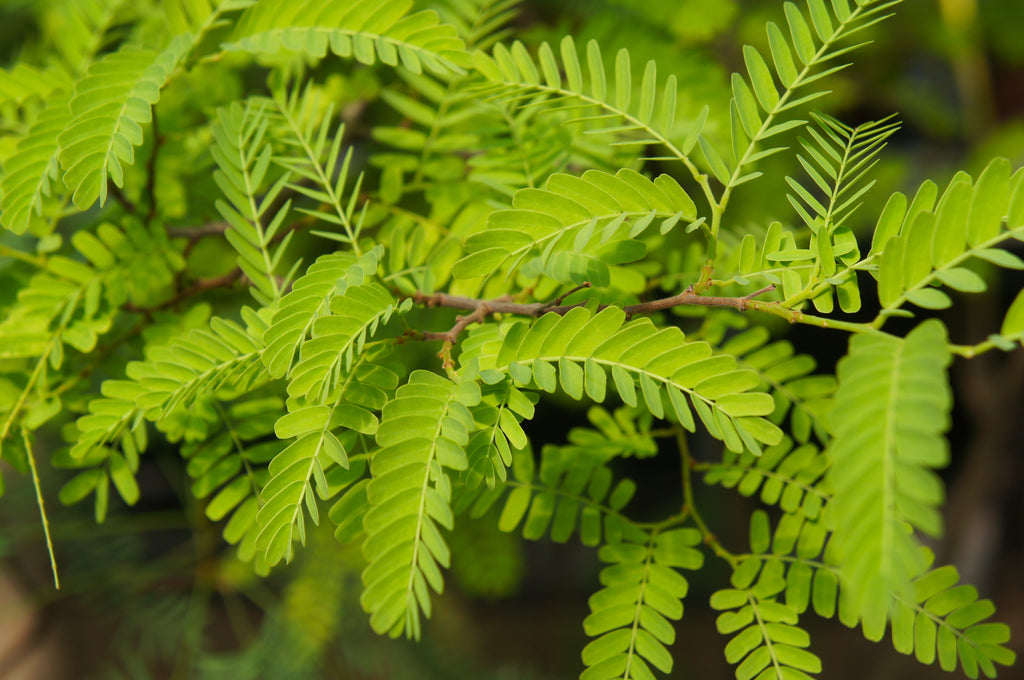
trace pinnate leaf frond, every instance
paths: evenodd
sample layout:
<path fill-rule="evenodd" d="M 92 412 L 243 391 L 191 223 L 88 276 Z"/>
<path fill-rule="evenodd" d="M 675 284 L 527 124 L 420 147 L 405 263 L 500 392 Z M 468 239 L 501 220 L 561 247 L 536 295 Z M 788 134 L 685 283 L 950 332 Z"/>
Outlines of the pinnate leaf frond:
<path fill-rule="evenodd" d="M 367 537 L 362 548 L 368 564 L 363 573 L 362 607 L 371 614 L 370 624 L 376 632 L 418 638 L 421 631 L 421 615 L 429 617 L 432 610 L 430 590 L 441 594 L 444 585 L 441 569 L 450 566 L 450 550 L 439 528 L 452 529 L 454 520 L 451 505 L 452 483 L 448 473 L 467 469 L 465 447 L 475 422 L 469 408 L 480 402 L 480 390 L 476 382 L 455 382 L 426 371 L 415 371 L 383 410 L 383 417 L 375 438 L 380 448 L 371 458 L 372 481 L 365 487 L 369 508 L 363 522 Z"/>
<path fill-rule="evenodd" d="M 213 177 L 227 201 L 218 198 L 215 205 L 231 227 L 224 235 L 238 253 L 238 264 L 252 285 L 254 297 L 265 306 L 276 302 L 288 285 L 291 271 L 280 281 L 277 272 L 283 255 L 294 232 L 289 231 L 275 246 L 273 240 L 288 214 L 291 201 L 286 201 L 268 221 L 265 216 L 289 178 L 287 174 L 280 176 L 263 192 L 272 155 L 271 145 L 264 140 L 268 124 L 259 106 L 250 101 L 244 108 L 237 102 L 229 107 L 220 109 L 212 133 L 214 144 L 212 154 L 218 165 Z"/>
<path fill-rule="evenodd" d="M 177 37 L 161 52 L 127 46 L 103 58 L 91 66 L 85 77 L 76 83 L 75 93 L 70 102 L 72 118 L 58 138 L 64 183 L 73 194 L 73 203 L 83 210 L 99 199 L 101 205 L 106 201 L 108 177 L 119 187 L 124 186 L 124 166 L 134 164 L 134 148 L 144 142 L 142 125 L 152 120 L 152 106 L 159 100 L 161 88 L 193 45 L 193 36 L 186 34 Z"/>
<path fill-rule="evenodd" d="M 549 177 L 543 188 L 522 188 L 513 195 L 512 208 L 491 213 L 485 229 L 469 237 L 466 242 L 467 255 L 456 264 L 452 274 L 457 278 L 489 277 L 500 271 L 515 272 L 532 254 L 541 251 L 535 267 L 562 283 L 580 283 L 586 279 L 599 286 L 608 285 L 609 266 L 639 259 L 646 251 L 646 246 L 635 238 L 656 222 L 661 235 L 696 218 L 695 203 L 675 180 L 664 174 L 652 181 L 635 171 L 623 168 L 614 174 L 592 169 L 580 177 L 559 173 Z"/>
<path fill-rule="evenodd" d="M 19 140 L 14 153 L 5 159 L 0 187 L 2 194 L 0 201 L 0 224 L 17 234 L 23 233 L 29 228 L 33 213 L 41 215 L 43 197 L 61 194 L 63 187 L 59 180 L 59 165 L 57 156 L 61 148 L 57 138 L 71 120 L 71 112 L 68 107 L 69 93 L 63 89 L 50 94 L 43 110 L 25 136 Z"/>
<path fill-rule="evenodd" d="M 835 546 L 842 568 L 842 579 L 867 631 L 885 626 L 890 593 L 907 594 L 911 580 L 924 570 L 921 548 L 909 528 L 937 537 L 942 532 L 942 519 L 936 508 L 944 496 L 943 485 L 933 469 L 948 464 L 948 444 L 941 434 L 948 428 L 951 398 L 945 370 L 950 361 L 944 325 L 933 320 L 922 323 L 903 340 L 880 334 L 862 334 L 851 338 L 849 354 L 839 363 L 837 391 L 832 426 L 831 467 L 828 480 L 835 496 L 829 508 L 835 523 Z"/>
<path fill-rule="evenodd" d="M 610 564 L 601 571 L 601 582 L 604 587 L 589 599 L 590 614 L 584 621 L 584 629 L 589 636 L 596 638 L 583 649 L 582 658 L 587 668 L 580 676 L 581 680 L 636 680 L 653 678 L 652 666 L 663 673 L 671 673 L 674 663 L 668 647 L 675 642 L 675 629 L 670 621 L 681 619 L 683 612 L 683 600 L 690 586 L 678 569 L 696 570 L 703 566 L 704 556 L 697 548 L 701 541 L 701 534 L 692 527 L 665 531 L 603 546 L 598 553 L 601 560 Z"/>
<path fill-rule="evenodd" d="M 712 436 L 723 441 L 729 449 L 738 452 L 747 449 L 760 453 L 760 443 L 772 445 L 781 440 L 781 431 L 763 417 L 774 412 L 774 402 L 770 394 L 754 391 L 761 381 L 755 371 L 737 368 L 735 358 L 725 355 L 714 356 L 709 344 L 702 342 L 687 342 L 678 327 L 659 329 L 646 317 L 623 324 L 625 315 L 621 308 L 609 307 L 596 314 L 580 306 L 561 316 L 550 312 L 532 324 L 519 323 L 510 328 L 496 354 L 479 362 L 484 382 L 497 382 L 509 374 L 516 383 L 553 393 L 560 385 L 567 395 L 580 400 L 585 395 L 596 402 L 603 402 L 608 394 L 608 371 L 619 397 L 630 407 L 642 402 L 655 417 L 662 418 L 667 414 L 692 432 L 695 428 L 694 411 Z"/>
<path fill-rule="evenodd" d="M 351 57 L 364 64 L 371 65 L 379 61 L 390 66 L 402 66 L 416 73 L 426 69 L 441 74 L 463 71 L 458 62 L 465 51 L 454 27 L 441 23 L 436 13 L 430 10 L 408 14 L 413 4 L 410 0 L 357 0 L 341 3 L 330 0 L 308 0 L 284 3 L 273 0 L 261 0 L 244 12 L 229 40 L 223 47 L 226 51 L 242 51 L 260 54 L 277 52 L 282 48 L 304 52 L 315 58 L 323 58 L 328 51 L 345 58 Z"/>
<path fill-rule="evenodd" d="M 789 38 L 774 21 L 766 24 L 774 71 L 756 48 L 748 45 L 742 51 L 747 74 L 733 73 L 732 80 L 731 118 L 732 146 L 735 164 L 727 163 L 706 137 L 700 136 L 700 146 L 706 161 L 716 177 L 729 190 L 759 176 L 759 172 L 743 174 L 744 166 L 780 151 L 785 147 L 756 150 L 761 143 L 781 133 L 804 124 L 803 120 L 775 121 L 785 112 L 824 95 L 827 91 L 819 90 L 794 98 L 798 91 L 823 78 L 845 68 L 849 64 L 839 64 L 820 70 L 823 65 L 867 43 L 842 46 L 842 41 L 889 16 L 883 13 L 901 0 L 858 0 L 851 6 L 850 0 L 832 0 L 830 9 L 822 0 L 807 0 L 807 15 L 793 2 L 785 2 L 785 12 L 789 30 Z M 783 86 L 780 91 L 775 78 Z"/>
<path fill-rule="evenodd" d="M 892 197 L 879 219 L 871 250 L 878 260 L 878 291 L 883 316 L 908 313 L 898 309 L 908 302 L 925 309 L 945 309 L 953 303 L 950 297 L 937 286 L 945 286 L 963 293 L 978 293 L 988 288 L 983 278 L 963 264 L 975 258 L 1013 269 L 1021 268 L 1020 259 L 996 247 L 1006 239 L 1024 237 L 1024 183 L 1019 181 L 1024 174 L 1020 171 L 1011 177 L 1011 164 L 1004 158 L 998 158 L 989 163 L 975 183 L 967 173 L 957 173 L 940 198 L 936 185 L 930 181 L 923 184 L 909 205 L 900 193 Z"/>

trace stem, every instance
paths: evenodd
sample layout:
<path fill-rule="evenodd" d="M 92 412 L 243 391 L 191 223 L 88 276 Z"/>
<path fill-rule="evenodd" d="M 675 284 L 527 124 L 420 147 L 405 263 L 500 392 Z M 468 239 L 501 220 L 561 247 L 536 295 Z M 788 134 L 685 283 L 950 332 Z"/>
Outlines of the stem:
<path fill-rule="evenodd" d="M 26 456 L 30 468 L 42 525 L 49 556 L 55 588 L 60 590 L 60 584 L 57 565 L 44 502 L 40 481 L 29 435 L 27 428 L 21 427 L 21 436 L 26 452 Z"/>
<path fill-rule="evenodd" d="M 147 163 L 147 168 L 146 189 L 145 194 L 148 200 L 147 220 L 151 220 L 157 215 L 156 188 L 156 165 L 159 152 L 162 142 L 162 138 L 159 132 L 157 109 L 154 105 L 152 108 L 152 121 L 153 149 Z"/>
<path fill-rule="evenodd" d="M 677 445 L 680 453 L 682 470 L 681 474 L 683 495 L 683 512 L 690 516 L 701 533 L 705 544 L 709 546 L 716 555 L 729 563 L 734 570 L 737 566 L 740 559 L 725 548 L 711 531 L 696 506 L 692 486 L 691 469 L 695 464 L 690 452 L 685 432 L 681 426 L 675 426 Z"/>
<path fill-rule="evenodd" d="M 44 258 L 38 256 L 34 257 L 22 251 L 0 243 L 0 257 L 6 257 L 24 262 L 40 268 L 45 268 L 45 263 Z"/>

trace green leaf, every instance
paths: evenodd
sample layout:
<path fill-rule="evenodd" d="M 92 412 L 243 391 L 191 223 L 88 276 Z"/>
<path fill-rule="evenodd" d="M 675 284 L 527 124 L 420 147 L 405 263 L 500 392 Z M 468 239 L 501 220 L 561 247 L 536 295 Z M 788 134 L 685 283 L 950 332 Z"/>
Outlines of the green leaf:
<path fill-rule="evenodd" d="M 1024 289 L 1018 293 L 1007 312 L 1001 327 L 1000 334 L 1009 337 L 1015 336 L 1024 333 Z"/>
<path fill-rule="evenodd" d="M 328 406 L 318 405 L 303 408 L 289 413 L 281 417 L 275 424 L 275 433 L 279 439 L 290 439 L 311 432 L 324 429 L 331 415 L 331 410 Z"/>
<path fill-rule="evenodd" d="M 342 7 L 333 6 L 326 0 L 319 0 L 301 7 L 288 7 L 264 0 L 249 7 L 235 23 L 229 41 L 221 48 L 227 51 L 243 51 L 256 54 L 274 54 L 283 49 L 301 51 L 316 59 L 322 59 L 328 50 L 343 58 L 353 57 L 362 64 L 372 65 L 378 60 L 391 66 L 400 64 L 413 73 L 420 74 L 424 67 L 440 75 L 462 73 L 463 69 L 456 63 L 464 53 L 464 44 L 458 37 L 454 26 L 440 22 L 436 12 L 425 11 L 408 14 L 409 4 L 394 0 L 354 0 Z"/>
<path fill-rule="evenodd" d="M 772 75 L 760 53 L 753 46 L 745 45 L 743 51 L 743 55 L 755 94 L 762 107 L 768 112 L 773 112 L 779 103 L 779 96 Z"/>
<path fill-rule="evenodd" d="M 193 36 L 186 34 L 176 37 L 163 52 L 157 53 L 130 45 L 108 55 L 90 67 L 85 77 L 76 84 L 75 93 L 70 102 L 72 118 L 58 138 L 60 163 L 64 170 L 63 181 L 73 193 L 74 204 L 81 209 L 89 208 L 98 198 L 101 205 L 106 201 L 108 177 L 118 187 L 124 186 L 125 167 L 134 164 L 134 148 L 143 142 L 142 124 L 151 122 L 151 108 L 159 100 L 159 90 L 191 49 Z"/>
<path fill-rule="evenodd" d="M 842 565 L 841 578 L 868 631 L 877 616 L 885 617 L 890 593 L 909 594 L 911 579 L 922 572 L 925 565 L 919 543 L 904 527 L 910 525 L 933 536 L 941 532 L 941 519 L 934 507 L 942 500 L 942 486 L 932 469 L 946 464 L 948 455 L 942 432 L 948 427 L 951 398 L 944 370 L 950 361 L 944 326 L 933 319 L 915 328 L 904 341 L 881 334 L 859 335 L 851 339 L 849 354 L 839 363 L 835 409 L 848 417 L 831 420 L 833 465 L 828 476 L 835 494 L 829 508 L 835 512 L 835 557 Z"/>
<path fill-rule="evenodd" d="M 967 222 L 967 241 L 973 247 L 993 239 L 999 232 L 1003 218 L 1007 215 L 1010 199 L 1010 179 L 1011 169 L 1010 162 L 1004 158 L 997 158 L 989 163 L 979 178 L 972 197 Z"/>

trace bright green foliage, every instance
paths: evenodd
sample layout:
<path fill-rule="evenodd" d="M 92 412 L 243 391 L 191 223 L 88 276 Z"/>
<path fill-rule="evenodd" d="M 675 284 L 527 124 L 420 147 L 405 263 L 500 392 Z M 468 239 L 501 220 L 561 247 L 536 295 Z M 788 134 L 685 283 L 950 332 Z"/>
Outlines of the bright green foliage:
<path fill-rule="evenodd" d="M 513 209 L 496 211 L 489 216 L 486 228 L 467 239 L 465 246 L 469 254 L 455 265 L 453 275 L 458 278 L 488 277 L 502 270 L 509 277 L 522 265 L 545 274 L 556 281 L 570 285 L 587 281 L 602 287 L 610 284 L 610 267 L 635 261 L 645 255 L 645 249 L 634 239 L 658 220 L 660 235 L 666 235 L 681 221 L 690 222 L 696 218 L 694 202 L 672 177 L 661 175 L 654 182 L 625 167 L 614 175 L 591 169 L 580 177 L 564 174 L 550 175 L 543 189 L 528 188 L 517 191 L 512 200 Z M 526 259 L 539 251 L 539 258 Z"/>
<path fill-rule="evenodd" d="M 625 536 L 637 537 L 639 528 L 621 513 L 636 492 L 636 483 L 626 477 L 613 484 L 613 474 L 606 464 L 610 455 L 589 450 L 583 454 L 575 447 L 551 447 L 542 450 L 539 471 L 534 463 L 532 452 L 527 450 L 513 454 L 512 476 L 506 485 L 509 490 L 501 509 L 497 528 L 509 532 L 520 529 L 524 538 L 535 541 L 550 535 L 552 541 L 564 543 L 577 531 L 582 544 L 592 546 L 617 542 Z M 500 498 L 504 489 L 496 487 L 461 494 L 456 507 L 470 507 L 471 516 L 483 516 Z"/>
<path fill-rule="evenodd" d="M 785 112 L 825 95 L 827 91 L 819 90 L 794 96 L 798 91 L 827 76 L 846 68 L 849 64 L 832 64 L 820 71 L 821 66 L 863 45 L 842 44 L 845 40 L 885 18 L 884 12 L 898 4 L 899 0 L 877 2 L 857 0 L 851 8 L 850 0 L 832 0 L 830 9 L 823 0 L 808 0 L 806 16 L 794 1 L 784 3 L 790 40 L 774 22 L 767 23 L 767 33 L 774 73 L 763 55 L 753 46 L 744 46 L 743 57 L 747 75 L 734 73 L 732 77 L 731 126 L 731 148 L 733 159 L 726 160 L 705 135 L 699 138 L 700 148 L 707 164 L 716 178 L 729 189 L 760 177 L 760 171 L 741 174 L 746 165 L 781 151 L 785 147 L 756 148 L 763 142 L 805 122 L 798 119 L 776 123 L 775 119 Z M 783 88 L 781 93 L 776 84 L 776 77 Z"/>
<path fill-rule="evenodd" d="M 484 381 L 491 381 L 499 372 L 505 372 L 517 383 L 552 393 L 559 387 L 576 400 L 584 396 L 603 402 L 609 390 L 608 372 L 615 391 L 628 407 L 642 403 L 657 418 L 668 416 L 692 432 L 695 427 L 694 411 L 712 436 L 722 440 L 731 451 L 760 451 L 760 443 L 776 444 L 781 436 L 780 430 L 762 418 L 774 411 L 774 403 L 767 394 L 749 391 L 761 382 L 755 371 L 736 368 L 734 359 L 727 355 L 712 356 L 711 346 L 703 342 L 685 342 L 683 334 L 675 326 L 659 330 L 646 317 L 623 324 L 624 314 L 620 308 L 610 307 L 595 315 L 581 307 L 562 315 L 549 313 L 531 325 L 512 325 L 494 359 L 481 361 Z"/>
<path fill-rule="evenodd" d="M 934 567 L 920 536 L 939 538 L 953 399 L 948 373 L 951 362 L 1024 344 L 1024 294 L 1008 290 L 1003 271 L 1024 269 L 1007 244 L 1024 239 L 1024 172 L 996 158 L 975 178 L 960 171 L 943 191 L 930 179 L 912 196 L 874 197 L 876 160 L 900 125 L 891 117 L 853 127 L 807 107 L 898 1 L 805 0 L 782 3 L 762 45 L 737 51 L 743 72 L 720 78 L 718 104 L 637 44 L 611 52 L 598 41 L 524 31 L 516 0 L 176 0 L 134 3 L 82 0 L 62 14 L 57 3 L 26 11 L 49 40 L 0 73 L 0 468 L 31 475 L 48 541 L 43 498 L 57 475 L 61 503 L 91 502 L 94 519 L 139 511 L 153 470 L 164 471 L 182 497 L 204 559 L 202 590 L 238 591 L 262 604 L 270 587 L 287 581 L 285 603 L 240 657 L 253 674 L 277 672 L 262 662 L 275 641 L 269 625 L 288 631 L 304 673 L 350 614 L 337 599 L 350 584 L 375 633 L 420 638 L 454 563 L 483 555 L 500 562 L 522 539 L 580 543 L 604 563 L 583 626 L 582 679 L 646 680 L 682 672 L 673 650 L 692 572 L 714 557 L 718 627 L 738 680 L 794 680 L 825 672 L 800 619 L 810 609 L 879 641 L 889 629 L 896 650 L 974 678 L 1014 663 L 1007 626 L 989 621 L 995 608 L 949 566 Z M 896 329 L 890 318 L 943 309 L 990 288 L 1013 298 L 1000 324 L 978 345 L 958 345 L 940 317 Z M 751 513 L 749 543 L 720 529 L 721 519 L 693 488 L 697 473 L 715 492 L 771 507 Z M 834 375 L 783 333 L 787 323 L 850 338 Z M 504 593 L 515 587 L 519 561 L 504 569 L 458 569 L 473 592 Z M 660 464 L 667 455 L 677 491 L 661 498 L 622 472 L 623 466 Z M 777 173 L 778 210 L 753 191 L 762 172 Z M 562 443 L 531 420 L 578 424 Z M 738 217 L 731 202 L 739 191 L 748 209 Z"/>
<path fill-rule="evenodd" d="M 609 133 L 624 136 L 620 143 L 628 145 L 664 144 L 676 154 L 680 153 L 666 135 L 674 126 L 676 107 L 676 78 L 670 74 L 662 86 L 658 81 L 656 63 L 648 62 L 639 89 L 640 93 L 633 106 L 629 50 L 620 50 L 615 57 L 614 82 L 609 85 L 600 46 L 593 40 L 586 45 L 586 68 L 581 63 L 578 50 L 571 36 L 566 36 L 557 48 L 562 64 L 551 45 L 544 43 L 539 47 L 536 59 L 530 56 L 523 43 L 516 41 L 509 47 L 499 44 L 493 49 L 493 56 L 478 51 L 475 56 L 475 66 L 495 87 L 486 90 L 493 96 L 505 99 L 535 93 L 552 98 L 561 105 L 557 108 L 572 111 L 572 116 L 568 122 L 580 121 L 590 117 L 595 109 L 602 112 L 592 119 L 601 123 L 599 128 L 587 131 L 592 134 Z M 659 111 L 657 100 L 659 88 L 663 92 Z M 683 148 L 687 152 L 692 145 L 691 141 Z"/>
<path fill-rule="evenodd" d="M 910 596 L 894 598 L 891 623 L 893 644 L 897 651 L 906 654 L 914 653 L 920 663 L 931 664 L 937 659 L 943 670 L 954 671 L 958 661 L 964 673 L 971 678 L 979 678 L 979 669 L 985 677 L 996 677 L 996 663 L 1006 665 L 1014 662 L 1014 654 L 1004 646 L 1009 640 L 1009 627 L 1004 624 L 985 621 L 996 611 L 990 600 L 979 600 L 977 591 L 973 586 L 958 584 L 959 578 L 956 567 L 946 566 L 928 572 L 915 580 Z"/>
<path fill-rule="evenodd" d="M 813 434 L 820 442 L 827 441 L 826 415 L 832 407 L 832 396 L 836 386 L 834 376 L 828 375 L 812 374 L 816 367 L 815 358 L 804 354 L 796 354 L 791 343 L 784 340 L 770 342 L 770 333 L 763 327 L 755 327 L 730 337 L 721 347 L 722 352 L 736 356 L 738 365 L 742 368 L 752 369 L 760 374 L 763 388 L 772 393 L 776 408 L 768 418 L 780 426 L 788 415 L 790 430 L 795 440 L 805 444 Z"/>
<path fill-rule="evenodd" d="M 792 608 L 773 599 L 775 589 L 781 590 L 784 584 L 778 579 L 760 581 L 755 587 L 748 589 L 739 587 L 734 577 L 736 588 L 716 592 L 710 601 L 713 608 L 730 610 L 718 616 L 717 627 L 720 634 L 733 636 L 725 647 L 725 657 L 730 663 L 737 664 L 736 677 L 740 680 L 749 680 L 755 678 L 778 678 L 782 680 L 800 680 L 808 678 L 810 673 L 819 673 L 822 669 L 821 660 L 806 648 L 810 645 L 810 637 L 798 624 L 798 615 Z"/>
<path fill-rule="evenodd" d="M 57 139 L 60 146 L 59 159 L 64 172 L 62 180 L 73 194 L 74 205 L 82 209 L 88 208 L 98 198 L 101 205 L 106 201 L 108 176 L 119 188 L 124 185 L 124 166 L 134 164 L 134 147 L 143 144 L 142 124 L 150 122 L 152 106 L 158 101 L 161 88 L 192 46 L 192 39 L 188 34 L 177 37 L 164 51 L 157 53 L 127 47 L 105 57 L 91 66 L 85 77 L 76 83 L 74 94 L 69 103 L 72 118 Z"/>
<path fill-rule="evenodd" d="M 0 70 L 0 104 L 14 103 L 19 106 L 34 97 L 45 98 L 55 91 L 69 89 L 71 83 L 66 72 L 56 68 L 39 68 L 19 62 L 12 70 Z"/>
<path fill-rule="evenodd" d="M 827 493 L 817 487 L 825 482 L 823 478 L 830 465 L 830 457 L 811 443 L 795 446 L 788 438 L 769 448 L 759 457 L 749 452 L 737 453 L 729 451 L 724 454 L 722 462 L 711 464 L 703 481 L 735 489 L 744 496 L 751 496 L 758 493 L 761 501 L 770 505 L 777 505 L 787 513 L 802 513 L 810 519 L 817 519 L 828 497 Z"/>
<path fill-rule="evenodd" d="M 273 149 L 263 141 L 269 123 L 251 103 L 243 110 L 237 103 L 226 110 L 221 110 L 212 132 L 216 144 L 211 151 L 220 168 L 213 176 L 228 202 L 217 200 L 217 208 L 232 227 L 224 235 L 239 254 L 238 265 L 254 287 L 254 297 L 264 305 L 279 299 L 288 281 L 278 282 L 276 272 L 293 232 L 289 232 L 272 251 L 270 244 L 287 215 L 290 202 L 286 201 L 264 226 L 263 218 L 268 208 L 272 205 L 287 181 L 288 175 L 284 174 L 258 199 L 257 194 L 263 188 Z"/>
<path fill-rule="evenodd" d="M 211 521 L 218 522 L 230 516 L 223 529 L 224 539 L 231 544 L 239 544 L 239 555 L 246 560 L 255 556 L 256 542 L 255 522 L 259 505 L 257 490 L 266 487 L 268 476 L 265 465 L 280 452 L 282 445 L 279 441 L 267 438 L 273 431 L 273 415 L 283 407 L 277 398 L 258 398 L 233 404 L 228 408 L 217 412 L 221 427 L 210 432 L 207 439 L 188 444 L 182 448 L 182 455 L 187 460 L 186 471 L 192 479 L 191 492 L 198 498 L 210 498 L 204 513 Z M 260 559 L 257 566 L 261 571 L 266 569 L 265 560 Z"/>
<path fill-rule="evenodd" d="M 601 548 L 599 558 L 611 564 L 602 570 L 600 578 L 603 588 L 589 599 L 591 613 L 584 621 L 584 628 L 588 635 L 597 638 L 584 648 L 582 658 L 588 669 L 581 674 L 581 680 L 632 679 L 654 678 L 651 666 L 664 673 L 672 672 L 673 660 L 667 648 L 675 642 L 675 630 L 670 622 L 683 616 L 683 600 L 688 590 L 688 582 L 675 569 L 699 569 L 704 563 L 704 554 L 695 549 L 701 538 L 699 531 L 687 528 L 656 534 L 639 543 L 624 541 Z"/>
<path fill-rule="evenodd" d="M 412 0 L 356 0 L 346 3 L 318 0 L 290 3 L 264 0 L 256 3 L 242 14 L 231 37 L 224 47 L 226 51 L 242 50 L 253 53 L 273 53 L 282 48 L 305 52 L 315 58 L 323 58 L 328 50 L 341 57 L 351 57 L 364 64 L 373 65 L 377 60 L 390 66 L 400 65 L 416 74 L 425 67 L 434 72 L 443 73 L 462 70 L 452 59 L 458 57 L 464 46 L 453 27 L 439 23 L 436 13 L 428 11 L 408 15 Z"/>
<path fill-rule="evenodd" d="M 821 617 L 838 617 L 846 626 L 858 625 L 858 605 L 847 588 L 839 587 L 844 563 L 833 551 L 834 539 L 824 525 L 795 514 L 784 515 L 772 533 L 768 516 L 760 510 L 753 515 L 750 528 L 751 553 L 743 558 L 734 572 L 730 589 L 720 590 L 711 597 L 711 607 L 727 611 L 717 619 L 720 633 L 737 634 L 725 649 L 730 661 L 748 665 L 742 672 L 738 667 L 736 677 L 753 677 L 768 665 L 762 677 L 776 678 L 803 677 L 799 672 L 821 672 L 820 660 L 805 650 L 810 639 L 798 625 L 798 617 L 810 608 Z M 914 654 L 921 663 L 930 664 L 938 659 L 943 670 L 955 670 L 958 661 L 968 677 L 995 677 L 995 663 L 1011 663 L 1014 655 L 1002 645 L 1008 640 L 1009 628 L 1004 624 L 987 621 L 995 611 L 990 601 L 980 599 L 972 586 L 959 585 L 955 567 L 946 566 L 923 573 L 911 581 L 906 594 L 887 593 L 886 607 L 889 612 L 893 645 L 899 653 Z M 885 626 L 864 632 L 872 641 L 882 638 Z M 772 647 L 778 644 L 802 648 L 771 655 Z M 921 553 L 925 566 L 931 562 L 930 554 Z M 766 659 L 779 660 L 779 666 L 766 664 Z M 768 653 L 755 651 L 768 646 Z"/>
<path fill-rule="evenodd" d="M 365 589 L 360 602 L 371 614 L 371 624 L 377 632 L 398 635 L 404 631 L 411 637 L 420 637 L 420 613 L 430 616 L 432 606 L 429 591 L 443 592 L 443 578 L 440 569 L 450 567 L 450 551 L 438 527 L 451 530 L 454 521 L 451 506 L 452 482 L 448 472 L 467 469 L 465 449 L 474 421 L 469 409 L 480 401 L 479 387 L 473 382 L 454 383 L 427 371 L 416 371 L 385 407 L 376 440 L 381 449 L 373 456 L 371 463 L 372 482 L 365 488 L 369 508 L 363 522 L 367 535 L 363 550 L 368 564 L 362 575 Z"/>
<path fill-rule="evenodd" d="M 42 212 L 42 197 L 51 195 L 51 182 L 58 179 L 59 165 L 57 161 L 58 144 L 57 135 L 64 130 L 71 118 L 71 113 L 68 107 L 68 92 L 58 89 L 48 97 L 47 104 L 28 133 L 18 143 L 17 152 L 5 159 L 3 177 L 0 183 L 4 195 L 0 204 L 3 226 L 15 233 L 22 233 L 29 228 L 33 210 L 38 214 Z"/>
<path fill-rule="evenodd" d="M 996 159 L 989 164 L 976 182 L 963 171 L 955 176 L 934 206 L 936 185 L 929 183 L 923 185 L 909 208 L 905 208 L 906 201 L 901 197 L 885 215 L 884 227 L 889 237 L 881 236 L 881 222 L 872 249 L 884 248 L 878 262 L 878 295 L 883 307 L 882 314 L 895 314 L 906 301 L 927 309 L 944 309 L 952 304 L 951 298 L 937 287 L 946 286 L 962 293 L 977 293 L 986 290 L 986 282 L 973 270 L 964 266 L 971 257 L 1014 269 L 1021 267 L 1018 258 L 996 247 L 1010 237 L 1020 237 L 1024 225 L 1024 188 L 1017 175 L 1011 179 L 1011 166 L 1005 159 Z"/>
<path fill-rule="evenodd" d="M 835 413 L 845 416 L 832 419 L 832 466 L 828 473 L 835 496 L 830 507 L 837 537 L 836 552 L 844 565 L 843 583 L 863 620 L 865 631 L 884 629 L 890 592 L 907 593 L 910 581 L 925 568 L 921 550 L 910 528 L 935 537 L 941 534 L 942 524 L 937 508 L 943 497 L 942 484 L 932 469 L 948 464 L 948 449 L 942 434 L 948 428 L 951 397 L 945 372 L 950 360 L 944 327 L 936 321 L 926 321 L 902 340 L 882 335 L 860 335 L 851 339 L 849 354 L 839 363 Z"/>

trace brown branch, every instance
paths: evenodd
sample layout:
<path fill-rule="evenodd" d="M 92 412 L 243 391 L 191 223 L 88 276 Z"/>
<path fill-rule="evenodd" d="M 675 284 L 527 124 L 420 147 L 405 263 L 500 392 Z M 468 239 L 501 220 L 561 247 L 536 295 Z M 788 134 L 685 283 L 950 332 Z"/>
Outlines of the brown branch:
<path fill-rule="evenodd" d="M 208 279 L 199 279 L 190 287 L 179 292 L 170 299 L 151 307 L 140 307 L 132 303 L 125 303 L 122 307 L 125 311 L 147 315 L 147 316 L 157 311 L 169 308 L 190 297 L 213 289 L 230 285 L 235 281 L 240 278 L 242 273 L 239 267 L 224 275 Z"/>
<path fill-rule="evenodd" d="M 425 294 L 417 292 L 411 298 L 416 302 L 431 307 L 444 307 L 474 311 L 478 311 L 485 304 L 489 314 L 503 313 L 536 318 L 550 311 L 562 315 L 577 307 L 584 306 L 584 303 L 565 305 L 538 302 L 532 303 L 516 303 L 506 297 L 493 300 L 485 300 L 443 293 Z M 773 285 L 745 296 L 737 297 L 703 296 L 693 292 L 692 286 L 680 294 L 633 305 L 627 305 L 623 309 L 628 317 L 651 313 L 677 306 L 690 305 L 733 308 L 743 312 L 751 308 L 751 302 L 757 297 L 775 289 Z M 590 284 L 585 284 L 570 292 L 574 292 Z M 560 302 L 569 293 L 553 301 Z M 603 309 L 609 305 L 600 305 L 598 309 Z"/>
<path fill-rule="evenodd" d="M 443 307 L 472 311 L 467 315 L 458 317 L 452 328 L 445 332 L 413 331 L 406 335 L 428 341 L 441 341 L 445 343 L 438 355 L 443 359 L 446 370 L 452 369 L 454 364 L 451 358 L 451 351 L 459 336 L 469 325 L 482 321 L 488 316 L 495 314 L 509 314 L 536 318 L 550 312 L 562 315 L 577 307 L 582 307 L 585 303 L 566 305 L 559 304 L 569 295 L 591 285 L 586 282 L 549 302 L 517 303 L 508 296 L 491 300 L 486 300 L 442 293 L 426 294 L 417 292 L 412 295 L 413 301 L 431 307 Z M 693 292 L 693 286 L 689 287 L 678 295 L 622 307 L 628 319 L 643 314 L 647 314 L 677 306 L 692 305 L 733 308 L 743 312 L 750 309 L 754 298 L 774 290 L 775 286 L 771 285 L 742 297 L 703 296 Z M 598 309 L 604 309 L 609 305 L 599 305 Z"/>
<path fill-rule="evenodd" d="M 181 238 L 196 239 L 210 235 L 223 235 L 230 226 L 227 222 L 223 221 L 212 222 L 193 227 L 166 227 L 166 232 L 169 238 Z"/>
<path fill-rule="evenodd" d="M 108 180 L 108 193 L 119 202 L 126 211 L 134 215 L 140 214 L 137 207 L 112 180 Z"/>

